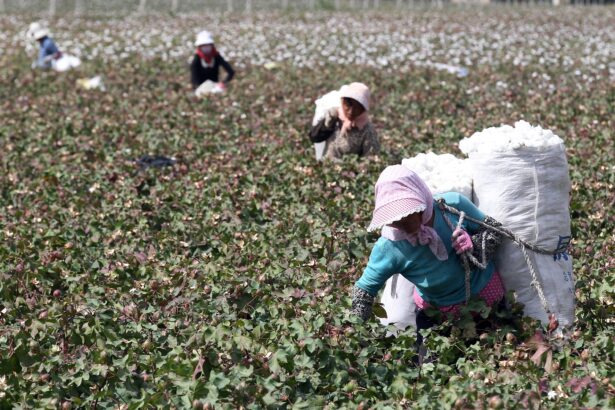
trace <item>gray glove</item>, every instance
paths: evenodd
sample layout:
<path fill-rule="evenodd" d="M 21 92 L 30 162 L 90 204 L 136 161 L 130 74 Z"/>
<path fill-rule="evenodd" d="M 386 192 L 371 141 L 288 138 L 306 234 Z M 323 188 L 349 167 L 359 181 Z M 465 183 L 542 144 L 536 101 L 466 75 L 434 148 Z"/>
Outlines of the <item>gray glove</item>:
<path fill-rule="evenodd" d="M 354 285 L 352 295 L 352 303 L 351 312 L 356 315 L 360 317 L 364 320 L 366 320 L 370 317 L 372 310 L 372 306 L 374 301 L 374 297 L 367 292 L 360 288 Z"/>
<path fill-rule="evenodd" d="M 472 255 L 480 262 L 488 263 L 493 257 L 498 247 L 502 241 L 502 236 L 501 234 L 481 226 L 478 232 L 471 236 L 473 247 Z M 484 222 L 497 227 L 502 227 L 501 223 L 486 215 Z M 483 261 L 483 255 L 484 253 L 485 260 Z"/>

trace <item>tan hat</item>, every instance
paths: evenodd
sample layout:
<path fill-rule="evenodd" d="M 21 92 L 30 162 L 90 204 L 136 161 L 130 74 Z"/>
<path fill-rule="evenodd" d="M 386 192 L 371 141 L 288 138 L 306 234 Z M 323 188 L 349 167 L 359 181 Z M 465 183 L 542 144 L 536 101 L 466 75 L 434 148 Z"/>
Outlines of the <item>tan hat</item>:
<path fill-rule="evenodd" d="M 45 37 L 45 36 L 49 36 L 49 31 L 45 26 L 38 22 L 34 22 L 29 25 L 29 27 L 27 33 L 29 37 L 33 39 L 38 40 Z"/>
<path fill-rule="evenodd" d="M 369 88 L 365 84 L 357 82 L 350 83 L 352 84 L 345 85 L 340 88 L 340 98 L 349 98 L 353 99 L 357 101 L 364 107 L 366 111 L 369 111 L 369 107 L 370 93 Z"/>

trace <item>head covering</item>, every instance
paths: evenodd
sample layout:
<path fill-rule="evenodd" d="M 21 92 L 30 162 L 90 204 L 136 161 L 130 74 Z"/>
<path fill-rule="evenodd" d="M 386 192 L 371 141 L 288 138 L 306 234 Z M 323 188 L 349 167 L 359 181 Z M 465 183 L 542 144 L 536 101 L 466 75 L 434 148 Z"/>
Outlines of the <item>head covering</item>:
<path fill-rule="evenodd" d="M 49 30 L 39 22 L 33 22 L 29 25 L 28 32 L 28 36 L 35 40 L 38 40 L 43 38 L 47 36 L 49 36 Z"/>
<path fill-rule="evenodd" d="M 210 50 L 207 53 L 202 51 L 200 47 L 197 47 L 196 52 L 196 54 L 200 57 L 202 65 L 205 67 L 210 67 L 214 65 L 214 59 L 218 54 L 218 52 L 216 48 L 212 45 Z"/>
<path fill-rule="evenodd" d="M 440 260 L 448 260 L 448 253 L 441 239 L 433 228 L 427 225 L 433 215 L 433 197 L 429 189 L 422 179 L 414 172 L 401 165 L 394 165 L 386 168 L 381 174 L 375 186 L 375 207 L 372 220 L 367 231 L 372 231 L 382 227 L 381 236 L 394 241 L 407 240 L 414 246 L 421 245 L 428 245 L 433 254 Z M 409 233 L 391 226 L 393 222 L 398 221 L 411 214 L 423 211 L 420 229 L 415 233 Z"/>
<path fill-rule="evenodd" d="M 340 89 L 340 98 L 351 98 L 357 101 L 364 107 L 366 111 L 369 111 L 369 107 L 370 93 L 369 88 L 365 84 L 357 82 L 352 83 L 347 85 L 343 85 Z"/>
<path fill-rule="evenodd" d="M 214 59 L 218 54 L 218 53 L 214 45 L 213 46 L 214 41 L 213 37 L 210 32 L 206 31 L 201 31 L 197 36 L 195 43 L 196 48 L 196 54 L 200 57 L 203 67 L 212 67 L 214 64 Z M 205 45 L 211 45 L 209 52 L 203 52 L 200 47 Z"/>
<path fill-rule="evenodd" d="M 351 120 L 345 116 L 341 104 L 338 110 L 338 116 L 342 121 L 342 134 L 353 128 L 363 129 L 369 121 L 369 117 L 368 113 L 369 109 L 370 92 L 368 87 L 364 83 L 355 82 L 347 85 L 343 85 L 340 89 L 340 98 L 350 98 L 360 103 L 365 110 L 361 115 Z"/>
<path fill-rule="evenodd" d="M 197 37 L 194 44 L 197 47 L 207 44 L 212 44 L 215 42 L 211 33 L 207 31 L 202 31 L 197 34 Z"/>

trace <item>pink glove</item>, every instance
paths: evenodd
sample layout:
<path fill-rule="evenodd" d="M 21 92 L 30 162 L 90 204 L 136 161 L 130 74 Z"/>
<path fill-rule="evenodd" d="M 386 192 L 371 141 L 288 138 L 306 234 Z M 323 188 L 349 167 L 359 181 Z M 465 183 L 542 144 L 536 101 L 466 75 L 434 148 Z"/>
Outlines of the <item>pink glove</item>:
<path fill-rule="evenodd" d="M 452 236 L 452 242 L 453 240 L 452 247 L 456 250 L 457 255 L 473 249 L 473 246 L 470 235 L 465 231 L 461 229 L 455 229 Z"/>

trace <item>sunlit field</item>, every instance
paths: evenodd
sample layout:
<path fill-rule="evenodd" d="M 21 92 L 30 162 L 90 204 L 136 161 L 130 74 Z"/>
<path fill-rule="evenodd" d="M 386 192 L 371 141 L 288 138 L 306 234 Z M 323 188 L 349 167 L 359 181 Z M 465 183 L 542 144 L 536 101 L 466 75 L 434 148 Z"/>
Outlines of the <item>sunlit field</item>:
<path fill-rule="evenodd" d="M 614 303 L 615 274 L 615 8 L 521 8 L 489 7 L 355 13 L 284 13 L 111 17 L 61 17 L 49 21 L 55 41 L 63 51 L 81 57 L 83 66 L 67 74 L 31 70 L 37 48 L 24 36 L 32 17 L 0 14 L 0 408 L 386 408 L 615 408 Z M 477 131 L 522 119 L 552 130 L 566 143 L 572 183 L 571 206 L 577 323 L 568 340 L 532 359 L 537 347 L 525 342 L 539 325 L 519 318 L 475 334 L 448 322 L 425 338 L 435 360 L 420 367 L 413 364 L 415 332 L 412 328 L 391 339 L 375 317 L 365 323 L 349 315 L 351 288 L 362 272 L 377 235 L 365 232 L 373 209 L 373 185 L 383 168 L 424 151 L 462 155 L 456 143 Z M 377 159 L 344 158 L 340 163 L 316 162 L 307 134 L 314 110 L 314 98 L 353 80 L 367 83 L 372 91 L 372 117 L 384 150 Z M 226 94 L 200 100 L 192 96 L 188 68 L 195 32 L 212 29 L 220 52 L 238 71 Z M 142 168 L 135 161 L 145 155 L 163 155 L 178 160 L 174 166 Z M 107 91 L 78 89 L 76 79 L 101 75 Z M 446 67 L 467 68 L 465 76 Z"/>

